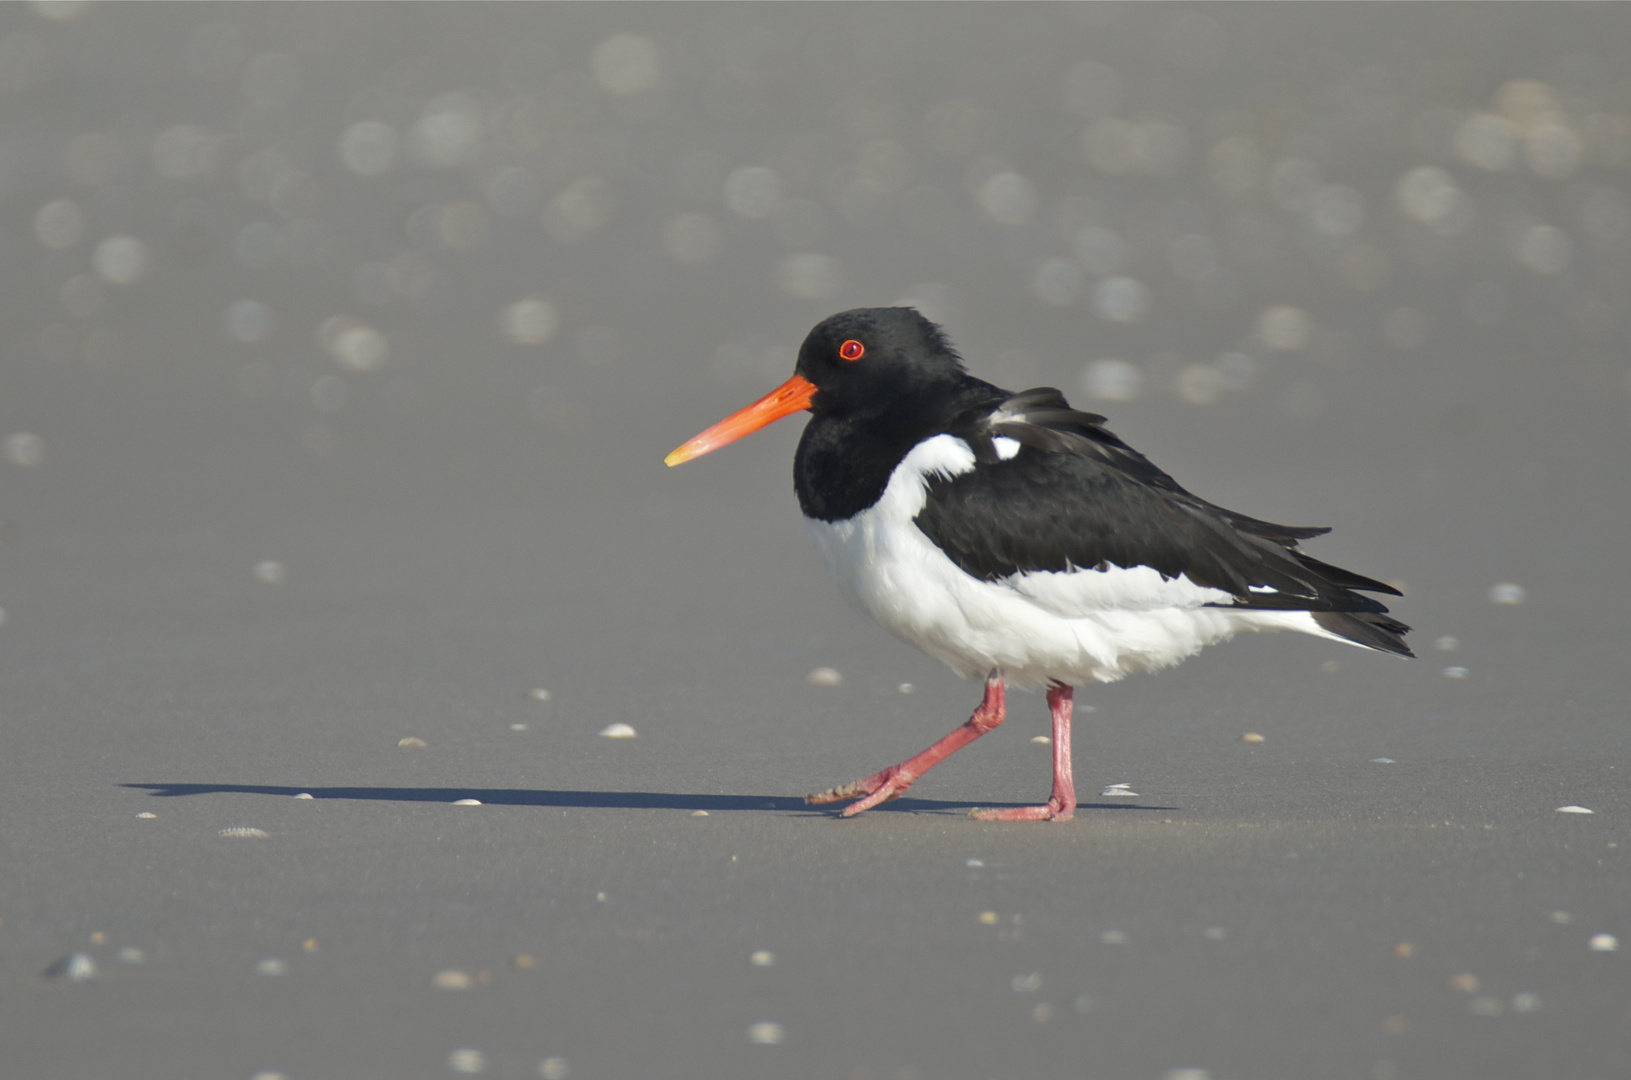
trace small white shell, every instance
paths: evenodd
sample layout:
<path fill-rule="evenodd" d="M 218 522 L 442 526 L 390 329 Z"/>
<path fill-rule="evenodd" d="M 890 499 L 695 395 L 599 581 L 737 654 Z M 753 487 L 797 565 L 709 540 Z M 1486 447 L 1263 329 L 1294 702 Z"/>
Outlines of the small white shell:
<path fill-rule="evenodd" d="M 454 1072 L 468 1075 L 478 1074 L 486 1070 L 488 1062 L 486 1055 L 479 1050 L 467 1048 L 453 1050 L 448 1056 L 447 1063 L 449 1068 Z"/>
<path fill-rule="evenodd" d="M 814 669 L 807 674 L 805 678 L 806 684 L 812 686 L 838 686 L 842 684 L 843 678 L 840 672 L 835 668 L 823 666 Z"/>
<path fill-rule="evenodd" d="M 750 1042 L 761 1045 L 775 1045 L 783 1042 L 784 1034 L 781 1024 L 773 1022 L 759 1022 L 751 1025 L 747 1030 L 747 1037 Z"/>

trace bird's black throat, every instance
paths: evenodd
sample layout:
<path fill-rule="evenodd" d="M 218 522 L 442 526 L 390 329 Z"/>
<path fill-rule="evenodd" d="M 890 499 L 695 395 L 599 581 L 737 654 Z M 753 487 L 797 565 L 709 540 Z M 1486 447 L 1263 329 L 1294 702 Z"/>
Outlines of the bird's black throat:
<path fill-rule="evenodd" d="M 898 465 L 919 443 L 948 431 L 958 417 L 971 408 L 991 405 L 1005 398 L 1006 392 L 978 379 L 961 375 L 956 384 L 896 402 L 888 412 L 863 416 L 847 411 L 828 413 L 817 410 L 806 426 L 799 443 L 794 464 L 795 489 L 804 517 L 830 522 L 847 519 L 878 503 Z"/>

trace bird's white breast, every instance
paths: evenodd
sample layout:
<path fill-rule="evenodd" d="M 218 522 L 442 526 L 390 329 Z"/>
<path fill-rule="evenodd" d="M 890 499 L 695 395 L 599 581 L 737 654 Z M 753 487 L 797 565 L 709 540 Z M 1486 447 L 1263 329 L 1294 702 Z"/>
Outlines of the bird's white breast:
<path fill-rule="evenodd" d="M 1328 637 L 1307 612 L 1241 611 L 1204 605 L 1230 601 L 1229 593 L 1197 585 L 1184 576 L 1166 580 L 1151 567 L 1026 572 L 988 583 L 971 576 L 950 560 L 913 522 L 926 503 L 929 479 L 962 475 L 975 467 L 975 454 L 964 440 L 944 433 L 917 445 L 897 466 L 876 504 L 838 523 L 809 519 L 811 536 L 848 600 L 892 633 L 948 664 L 966 678 L 982 678 L 997 668 L 1016 686 L 1115 680 L 1134 671 L 1165 667 L 1242 630 L 1295 629 Z M 998 446 L 1000 458 L 1012 457 L 1019 447 Z"/>

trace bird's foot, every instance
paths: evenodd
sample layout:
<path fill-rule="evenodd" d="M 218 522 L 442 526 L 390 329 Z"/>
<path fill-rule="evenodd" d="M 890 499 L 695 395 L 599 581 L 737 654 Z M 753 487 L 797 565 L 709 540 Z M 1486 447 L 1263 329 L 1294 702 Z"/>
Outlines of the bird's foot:
<path fill-rule="evenodd" d="M 1075 803 L 1055 796 L 1045 805 L 993 809 L 977 809 L 970 811 L 970 816 L 976 819 L 986 821 L 1030 821 L 1034 820 L 1067 821 L 1073 818 Z"/>
<path fill-rule="evenodd" d="M 916 778 L 900 765 L 894 765 L 869 777 L 806 796 L 805 801 L 811 804 L 822 804 L 853 799 L 859 799 L 841 812 L 840 817 L 852 817 L 883 802 L 898 798 L 908 790 Z"/>

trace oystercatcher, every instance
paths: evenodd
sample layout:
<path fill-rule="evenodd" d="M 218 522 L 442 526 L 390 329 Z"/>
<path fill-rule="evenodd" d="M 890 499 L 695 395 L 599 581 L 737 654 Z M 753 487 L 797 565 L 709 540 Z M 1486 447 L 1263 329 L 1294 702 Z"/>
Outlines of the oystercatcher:
<path fill-rule="evenodd" d="M 1067 820 L 1076 806 L 1069 745 L 1073 687 L 1172 665 L 1207 646 L 1246 631 L 1293 630 L 1410 657 L 1405 627 L 1365 592 L 1402 595 L 1383 583 L 1320 561 L 1300 551 L 1298 542 L 1330 530 L 1274 524 L 1218 507 L 1190 493 L 1106 428 L 1104 416 L 1072 409 L 1056 388 L 1006 391 L 970 375 L 941 328 L 910 307 L 848 310 L 821 321 L 804 339 L 792 378 L 768 395 L 704 431 L 666 457 L 670 466 L 701 456 L 794 412 L 811 411 L 795 457 L 795 490 L 816 545 L 849 600 L 886 629 L 969 678 L 984 678 L 985 697 L 968 721 L 916 756 L 860 780 L 806 797 L 812 804 L 852 800 L 841 815 L 847 818 L 904 793 L 931 766 L 1004 722 L 1006 685 L 1046 688 L 1052 718 L 1053 790 L 1043 805 L 974 811 L 986 820 Z"/>

